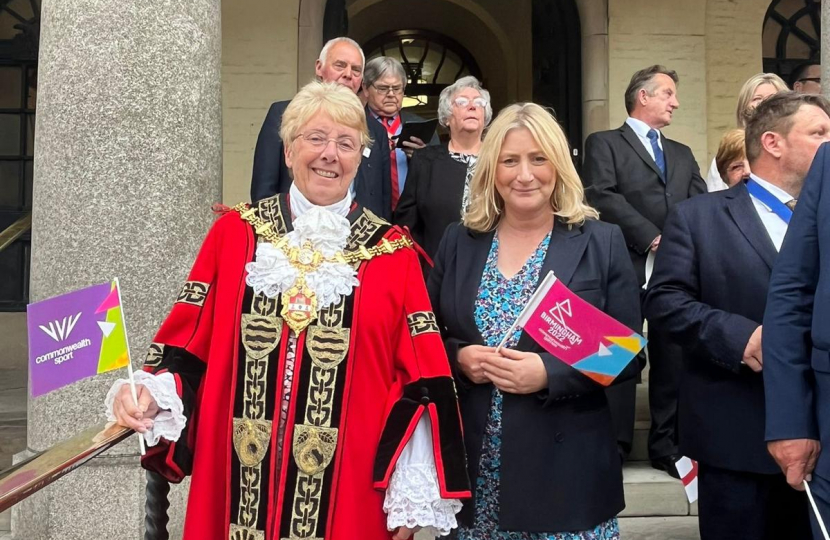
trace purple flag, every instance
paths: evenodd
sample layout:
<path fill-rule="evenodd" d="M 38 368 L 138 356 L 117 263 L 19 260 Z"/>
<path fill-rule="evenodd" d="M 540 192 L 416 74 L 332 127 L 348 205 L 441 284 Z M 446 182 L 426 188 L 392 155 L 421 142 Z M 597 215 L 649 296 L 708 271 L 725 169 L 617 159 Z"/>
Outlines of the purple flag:
<path fill-rule="evenodd" d="M 125 327 L 121 307 L 117 281 L 93 286 L 29 305 L 27 311 L 29 346 L 29 374 L 31 395 L 35 397 L 99 373 L 126 366 L 129 361 Z"/>

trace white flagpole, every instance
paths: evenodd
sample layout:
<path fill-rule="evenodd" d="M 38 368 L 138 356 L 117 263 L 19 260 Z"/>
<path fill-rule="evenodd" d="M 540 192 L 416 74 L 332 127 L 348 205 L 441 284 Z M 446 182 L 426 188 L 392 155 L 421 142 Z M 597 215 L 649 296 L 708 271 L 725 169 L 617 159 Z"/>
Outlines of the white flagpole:
<path fill-rule="evenodd" d="M 825 540 L 830 540 L 830 536 L 828 536 L 828 532 L 815 502 L 810 488 L 808 482 L 804 479 L 803 484 L 805 487 L 808 497 Z"/>
<path fill-rule="evenodd" d="M 500 343 L 497 347 L 495 352 L 499 353 L 500 349 L 504 346 L 518 326 L 525 324 L 526 315 L 535 311 L 542 299 L 546 293 L 556 280 L 553 271 L 549 271 L 537 289 L 533 294 L 526 305 L 522 310 L 517 318 L 508 330 Z"/>
<path fill-rule="evenodd" d="M 129 381 L 132 395 L 136 407 L 138 407 L 137 389 L 136 388 L 133 370 L 131 363 L 131 358 L 128 339 L 128 335 L 126 329 L 126 319 L 121 294 L 120 284 L 117 276 L 114 280 L 118 294 L 119 305 L 121 309 L 122 320 L 125 326 L 124 330 L 125 342 L 127 350 L 128 360 L 127 364 Z M 142 433 L 137 433 L 139 439 L 140 453 L 143 457 L 146 453 L 144 437 Z"/>

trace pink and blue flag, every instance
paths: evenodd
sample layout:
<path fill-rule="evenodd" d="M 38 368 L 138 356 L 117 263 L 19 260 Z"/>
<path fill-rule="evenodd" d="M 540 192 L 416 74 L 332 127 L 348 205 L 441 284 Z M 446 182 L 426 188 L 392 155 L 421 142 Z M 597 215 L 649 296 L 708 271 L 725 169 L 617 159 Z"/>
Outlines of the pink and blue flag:
<path fill-rule="evenodd" d="M 517 322 L 534 340 L 552 355 L 603 385 L 610 385 L 619 374 L 646 345 L 645 338 L 574 294 L 550 272 L 545 278 L 524 309 Z"/>
<path fill-rule="evenodd" d="M 31 396 L 36 397 L 94 375 L 127 366 L 129 359 L 126 332 L 117 280 L 114 280 L 28 305 L 27 312 L 29 347 L 29 374 Z"/>

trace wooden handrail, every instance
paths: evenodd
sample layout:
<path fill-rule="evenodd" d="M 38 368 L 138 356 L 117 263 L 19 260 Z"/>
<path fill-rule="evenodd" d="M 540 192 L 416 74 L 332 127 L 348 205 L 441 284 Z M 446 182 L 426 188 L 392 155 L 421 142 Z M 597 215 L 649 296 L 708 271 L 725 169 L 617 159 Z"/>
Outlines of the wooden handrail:
<path fill-rule="evenodd" d="M 1 252 L 12 244 L 16 240 L 31 228 L 32 224 L 32 217 L 31 213 L 28 213 L 22 217 L 1 232 L 0 233 L 0 252 Z"/>
<path fill-rule="evenodd" d="M 109 426 L 99 425 L 85 430 L 74 437 L 36 455 L 0 473 L 0 512 L 4 511 L 82 465 L 120 442 L 133 433 L 130 429 L 115 425 Z"/>

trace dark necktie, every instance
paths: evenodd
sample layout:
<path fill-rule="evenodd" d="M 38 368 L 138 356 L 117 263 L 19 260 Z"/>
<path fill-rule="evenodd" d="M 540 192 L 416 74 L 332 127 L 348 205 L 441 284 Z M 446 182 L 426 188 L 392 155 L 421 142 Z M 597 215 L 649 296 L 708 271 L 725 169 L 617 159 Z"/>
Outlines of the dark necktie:
<path fill-rule="evenodd" d="M 792 211 L 794 211 L 797 201 L 797 199 L 793 199 L 789 201 L 784 204 Z"/>
<path fill-rule="evenodd" d="M 655 162 L 661 173 L 661 178 L 665 183 L 666 179 L 666 164 L 663 152 L 658 143 L 659 135 L 656 130 L 650 129 L 647 134 L 647 138 L 650 140 L 654 155 Z"/>
<path fill-rule="evenodd" d="M 394 147 L 390 151 L 391 177 L 391 207 L 393 211 L 396 207 L 400 196 L 400 191 L 398 178 L 397 159 L 396 151 Z M 390 117 L 383 117 L 382 122 L 386 128 L 390 141 L 396 134 L 397 130 L 400 125 L 400 116 L 398 116 L 394 119 Z"/>

